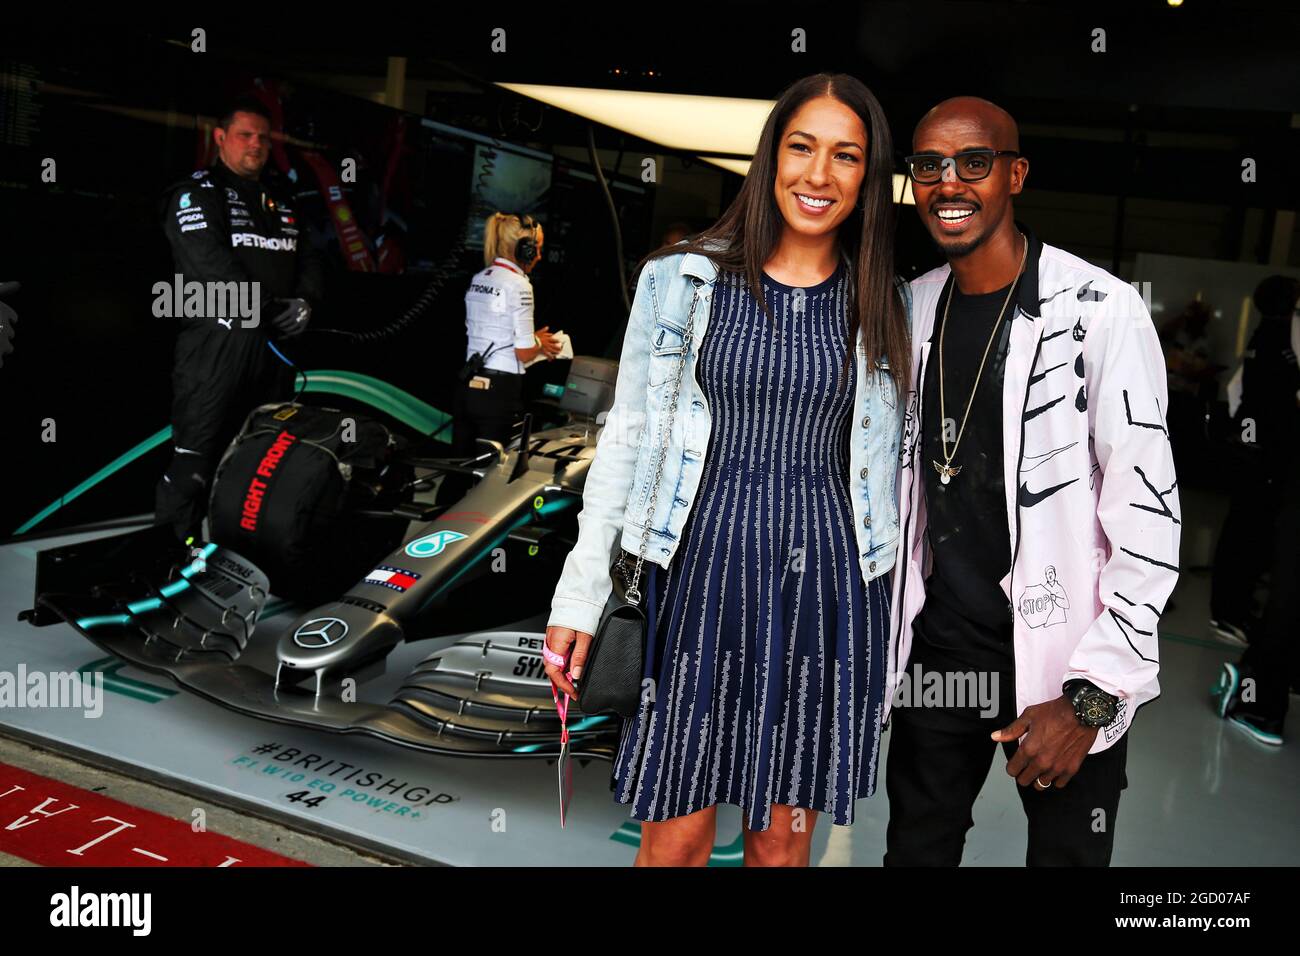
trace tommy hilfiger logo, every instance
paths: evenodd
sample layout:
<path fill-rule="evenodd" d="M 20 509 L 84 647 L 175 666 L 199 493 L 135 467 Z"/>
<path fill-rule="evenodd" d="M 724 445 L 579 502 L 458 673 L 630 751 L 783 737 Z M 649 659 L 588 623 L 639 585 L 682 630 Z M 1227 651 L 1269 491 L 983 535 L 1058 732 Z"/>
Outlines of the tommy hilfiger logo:
<path fill-rule="evenodd" d="M 415 584 L 421 578 L 420 574 L 409 570 L 387 565 L 380 565 L 364 578 L 364 583 L 380 586 L 402 593 Z"/>

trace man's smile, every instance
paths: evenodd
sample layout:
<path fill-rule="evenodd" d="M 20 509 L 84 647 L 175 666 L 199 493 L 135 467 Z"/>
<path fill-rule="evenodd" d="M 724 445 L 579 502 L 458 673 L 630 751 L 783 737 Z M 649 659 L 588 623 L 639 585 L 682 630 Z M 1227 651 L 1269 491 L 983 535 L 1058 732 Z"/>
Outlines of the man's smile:
<path fill-rule="evenodd" d="M 939 224 L 940 230 L 946 234 L 961 232 L 977 212 L 979 207 L 973 203 L 965 201 L 945 201 L 935 203 L 930 206 L 932 214 Z"/>

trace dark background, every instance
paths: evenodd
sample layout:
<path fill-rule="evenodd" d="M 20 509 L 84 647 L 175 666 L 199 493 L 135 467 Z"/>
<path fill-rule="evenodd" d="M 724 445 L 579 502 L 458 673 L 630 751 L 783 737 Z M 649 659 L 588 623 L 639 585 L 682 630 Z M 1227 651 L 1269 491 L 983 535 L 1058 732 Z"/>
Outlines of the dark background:
<path fill-rule="evenodd" d="M 420 118 L 553 156 L 551 187 L 534 208 L 546 229 L 546 258 L 534 273 L 538 324 L 569 330 L 585 354 L 616 351 L 625 315 L 611 218 L 587 159 L 588 121 L 491 86 L 506 81 L 769 98 L 799 76 L 823 70 L 853 72 L 879 96 L 891 121 L 899 172 L 915 120 L 938 100 L 964 92 L 994 99 L 1018 118 L 1032 177 L 1017 212 L 1042 238 L 1125 276 L 1139 251 L 1265 264 L 1297 206 L 1300 14 L 1270 3 L 1134 2 L 1121 4 L 993 3 L 876 3 L 768 8 L 739 4 L 492 8 L 471 14 L 396 9 L 214 17 L 16 20 L 0 39 L 0 280 L 19 279 L 17 348 L 0 369 L 4 469 L 0 538 L 129 447 L 167 425 L 172 328 L 151 314 L 152 285 L 173 275 L 158 208 L 164 190 L 202 164 L 206 154 L 194 117 L 217 115 L 226 96 L 259 82 L 281 97 L 285 131 L 331 158 L 362 156 L 365 176 L 348 197 L 356 209 L 370 208 L 392 150 L 394 123 L 406 126 L 387 201 L 399 218 L 404 267 L 398 275 L 346 271 L 336 254 L 314 327 L 372 332 L 390 325 L 441 273 L 442 291 L 401 333 L 370 345 L 318 331 L 293 343 L 293 356 L 305 368 L 348 368 L 385 378 L 439 408 L 449 409 L 453 375 L 464 356 L 463 295 L 468 276 L 483 265 L 477 249 L 449 255 L 471 209 L 474 142 L 421 127 Z M 624 186 L 614 189 L 626 271 L 680 218 L 699 228 L 714 220 L 738 190 L 740 177 L 611 128 L 592 129 L 604 173 Z M 160 450 L 58 511 L 42 529 L 146 511 L 166 455 Z M 899 206 L 898 269 L 909 277 L 939 262 L 911 207 Z M 391 56 L 407 57 L 401 110 L 381 103 Z M 659 185 L 639 182 L 640 159 L 648 154 L 665 158 Z M 564 379 L 566 362 L 529 373 L 530 387 Z M 809 53 L 790 52 L 790 30 L 806 29 Z M 207 53 L 188 50 L 194 26 L 207 30 Z M 507 53 L 490 53 L 491 29 L 506 29 Z M 57 160 L 57 184 L 39 180 L 43 157 Z M 1292 236 L 1282 267 L 1300 266 L 1300 242 Z M 1258 182 L 1242 183 L 1241 161 L 1256 159 Z M 1106 30 L 1106 53 L 1090 51 L 1094 28 Z M 57 442 L 39 440 L 46 418 L 56 420 Z"/>

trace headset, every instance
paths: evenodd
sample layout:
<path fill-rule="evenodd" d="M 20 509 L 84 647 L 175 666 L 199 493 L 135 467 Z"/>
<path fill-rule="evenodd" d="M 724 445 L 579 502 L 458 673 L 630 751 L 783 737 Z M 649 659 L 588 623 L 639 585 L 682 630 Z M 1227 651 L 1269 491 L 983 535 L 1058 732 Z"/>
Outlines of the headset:
<path fill-rule="evenodd" d="M 536 235 L 538 224 L 532 217 L 526 214 L 514 214 L 524 228 L 531 230 L 529 234 L 521 237 L 517 240 L 514 251 L 516 261 L 522 266 L 531 263 L 537 254 L 537 246 Z"/>

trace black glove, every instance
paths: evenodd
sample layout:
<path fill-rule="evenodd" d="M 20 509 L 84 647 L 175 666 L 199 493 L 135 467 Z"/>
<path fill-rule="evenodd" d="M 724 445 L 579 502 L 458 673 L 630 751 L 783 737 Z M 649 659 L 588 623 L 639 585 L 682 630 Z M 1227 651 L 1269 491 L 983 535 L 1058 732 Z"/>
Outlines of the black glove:
<path fill-rule="evenodd" d="M 17 314 L 11 307 L 0 301 L 0 367 L 3 363 L 3 357 L 13 351 L 12 341 L 15 331 L 15 324 L 17 320 Z M 16 292 L 20 285 L 16 282 L 5 282 L 0 284 L 0 295 Z"/>
<path fill-rule="evenodd" d="M 286 307 L 271 318 L 271 325 L 274 333 L 273 337 L 277 339 L 286 339 L 294 337 L 302 333 L 306 328 L 310 320 L 311 312 L 311 306 L 304 298 L 274 300 Z"/>

